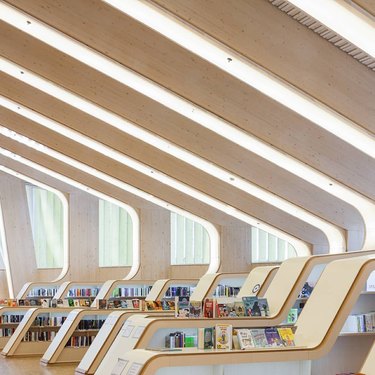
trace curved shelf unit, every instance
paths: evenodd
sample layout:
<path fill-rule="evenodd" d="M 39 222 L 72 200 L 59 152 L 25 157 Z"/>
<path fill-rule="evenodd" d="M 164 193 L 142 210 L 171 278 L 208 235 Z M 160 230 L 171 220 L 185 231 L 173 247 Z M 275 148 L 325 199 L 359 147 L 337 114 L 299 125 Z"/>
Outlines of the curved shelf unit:
<path fill-rule="evenodd" d="M 375 255 L 336 260 L 326 266 L 319 279 L 297 322 L 295 334 L 295 347 L 281 348 L 261 348 L 248 351 L 239 351 L 184 349 L 172 352 L 161 352 L 143 349 L 137 349 L 138 345 L 132 350 L 128 352 L 124 350 L 117 360 L 108 363 L 106 368 L 100 366 L 96 374 L 108 374 L 117 366 L 124 366 L 124 373 L 129 373 L 130 369 L 138 374 L 163 374 L 163 368 L 167 366 L 172 367 L 181 374 L 187 374 L 191 365 L 197 366 L 201 369 L 200 374 L 210 373 L 203 370 L 206 369 L 212 371 L 212 366 L 237 366 L 254 363 L 265 362 L 303 361 L 319 358 L 328 353 L 334 344 L 346 319 L 358 298 L 369 275 L 375 268 Z M 193 325 L 197 328 L 201 326 L 201 322 L 196 321 Z M 142 335 L 150 334 L 145 328 Z M 325 306 L 325 313 L 321 314 L 322 306 Z M 240 323 L 241 327 L 246 325 Z M 125 344 L 124 340 L 120 345 Z"/>
<path fill-rule="evenodd" d="M 29 307 L 10 307 L 2 306 L 0 309 L 0 329 L 2 330 L 0 338 L 0 347 L 1 351 L 4 348 L 19 325 L 27 311 L 31 308 Z"/>
<path fill-rule="evenodd" d="M 322 270 L 322 265 L 326 265 L 335 260 L 348 258 L 351 259 L 361 256 L 375 254 L 375 251 L 367 251 L 365 252 L 356 252 L 336 254 L 320 255 L 294 258 L 284 261 L 281 265 L 264 295 L 267 299 L 270 307 L 270 316 L 265 318 L 226 318 L 226 322 L 235 326 L 248 327 L 253 327 L 272 326 L 281 324 L 294 304 L 304 284 L 311 276 L 311 274 L 318 278 Z M 159 321 L 151 318 L 144 318 L 143 326 L 145 327 L 143 333 L 135 345 L 135 348 L 146 348 L 152 338 L 159 329 L 189 328 L 208 327 L 212 326 L 222 321 L 222 319 L 164 319 Z M 102 362 L 98 368 L 97 374 L 104 374 L 123 352 L 121 349 L 124 344 L 122 337 L 118 335 Z M 212 285 L 206 282 L 205 285 Z M 319 272 L 315 272 L 316 267 Z M 210 277 L 214 280 L 214 275 Z"/>
<path fill-rule="evenodd" d="M 125 322 L 132 322 L 135 316 L 139 314 L 141 316 L 158 316 L 159 318 L 162 316 L 170 316 L 175 312 L 169 313 L 166 311 L 150 311 L 145 313 L 140 311 L 137 313 L 126 311 L 115 311 L 110 314 L 106 320 L 102 328 L 100 329 L 96 338 L 81 360 L 75 371 L 76 374 L 94 374 L 99 365 L 116 337 L 123 328 Z"/>
<path fill-rule="evenodd" d="M 39 317 L 43 323 L 44 319 L 49 320 L 53 318 L 67 317 L 72 310 L 68 308 L 33 308 L 27 307 L 23 318 L 4 347 L 1 354 L 6 357 L 17 356 L 34 356 L 42 355 L 50 343 L 50 342 L 47 336 L 42 339 L 37 338 L 36 340 L 30 339 L 30 341 L 25 341 L 24 339 L 29 332 L 32 335 L 38 336 L 42 333 L 47 335 L 52 332 L 57 334 L 62 325 L 45 325 L 35 326 L 34 323 Z M 19 308 L 12 308 L 15 310 Z"/>
<path fill-rule="evenodd" d="M 84 282 L 68 281 L 61 284 L 54 297 L 56 300 L 60 300 L 75 299 L 84 298 L 89 299 L 92 303 L 96 297 L 100 290 L 104 282 Z"/>

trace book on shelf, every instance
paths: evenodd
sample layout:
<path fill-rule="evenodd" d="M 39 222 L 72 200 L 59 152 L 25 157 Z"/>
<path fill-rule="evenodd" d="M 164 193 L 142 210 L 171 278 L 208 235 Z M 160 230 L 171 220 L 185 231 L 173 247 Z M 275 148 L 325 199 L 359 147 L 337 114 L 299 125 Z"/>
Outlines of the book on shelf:
<path fill-rule="evenodd" d="M 98 309 L 107 309 L 107 299 L 99 299 L 98 302 Z"/>
<path fill-rule="evenodd" d="M 284 346 L 295 346 L 294 339 L 294 335 L 293 330 L 289 327 L 278 327 L 277 329 Z"/>
<path fill-rule="evenodd" d="M 189 306 L 189 317 L 192 318 L 198 318 L 202 317 L 202 302 L 200 301 L 190 301 Z"/>
<path fill-rule="evenodd" d="M 203 316 L 207 318 L 213 318 L 214 316 L 214 310 L 215 312 L 214 304 L 214 300 L 210 298 L 206 298 L 204 301 Z"/>
<path fill-rule="evenodd" d="M 253 328 L 255 329 L 251 329 L 251 333 L 255 347 L 267 347 L 268 345 L 268 343 L 264 328 Z"/>
<path fill-rule="evenodd" d="M 310 297 L 311 294 L 313 290 L 313 286 L 308 282 L 305 282 L 303 287 L 301 291 L 298 296 L 298 298 L 306 298 Z"/>
<path fill-rule="evenodd" d="M 298 308 L 291 308 L 288 313 L 286 320 L 286 323 L 289 324 L 295 324 L 297 322 L 299 310 Z"/>
<path fill-rule="evenodd" d="M 245 311 L 245 316 L 261 316 L 261 311 L 259 305 L 258 297 L 254 296 L 246 296 L 242 297 L 243 302 Z"/>
<path fill-rule="evenodd" d="M 258 298 L 258 304 L 261 312 L 261 316 L 269 316 L 269 309 L 268 300 L 265 298 Z"/>
<path fill-rule="evenodd" d="M 232 348 L 232 325 L 228 324 L 216 324 L 215 327 L 215 348 L 218 349 L 226 349 L 231 350 Z"/>
<path fill-rule="evenodd" d="M 283 346 L 284 344 L 282 339 L 281 338 L 277 328 L 275 327 L 266 327 L 265 329 L 265 333 L 268 345 L 268 346 L 275 347 Z"/>
<path fill-rule="evenodd" d="M 175 299 L 175 303 L 176 307 L 175 314 L 176 317 L 188 317 L 190 312 L 190 306 L 189 297 L 185 296 L 176 296 Z"/>
<path fill-rule="evenodd" d="M 237 329 L 237 336 L 240 349 L 243 350 L 250 349 L 255 347 L 255 345 L 252 334 L 250 329 L 242 328 L 244 329 Z"/>
<path fill-rule="evenodd" d="M 198 349 L 212 349 L 214 346 L 214 329 L 213 327 L 209 327 L 205 328 L 200 327 L 199 329 L 198 327 Z"/>
<path fill-rule="evenodd" d="M 241 317 L 245 316 L 245 307 L 243 302 L 241 301 L 235 301 L 234 303 L 234 307 L 235 313 L 237 317 Z"/>

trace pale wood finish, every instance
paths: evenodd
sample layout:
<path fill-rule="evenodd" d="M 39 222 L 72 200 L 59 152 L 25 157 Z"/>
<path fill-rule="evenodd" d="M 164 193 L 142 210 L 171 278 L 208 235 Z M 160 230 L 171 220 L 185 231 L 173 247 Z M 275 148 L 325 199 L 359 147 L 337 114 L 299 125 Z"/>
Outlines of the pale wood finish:
<path fill-rule="evenodd" d="M 167 171 L 169 175 L 177 175 L 178 179 L 189 185 L 192 179 L 197 189 L 221 201 L 226 202 L 252 216 L 269 223 L 285 232 L 302 239 L 317 246 L 327 247 L 326 237 L 320 230 L 280 210 L 273 209 L 271 218 L 268 204 L 237 189 L 235 193 L 228 194 L 227 184 L 182 163 L 171 157 L 155 155 L 149 151 L 149 157 L 154 160 L 161 159 L 160 164 L 156 166 L 158 170 L 170 166 Z M 113 176 L 123 181 L 171 202 L 177 206 L 181 204 L 181 200 L 190 200 L 191 198 L 183 193 L 172 189 L 168 186 L 158 182 L 114 160 L 87 148 L 84 154 L 80 146 L 77 150 L 77 144 L 51 131 L 44 130 L 38 125 L 4 109 L 0 109 L 0 113 L 4 119 L 4 125 L 19 133 L 71 157 L 78 158 L 83 162 L 105 173 L 110 169 Z M 113 139 L 122 139 L 117 136 Z M 172 194 L 177 197 L 174 200 Z M 147 164 L 151 163 L 148 159 Z M 145 155 L 147 151 L 143 150 Z"/>
<path fill-rule="evenodd" d="M 364 10 L 368 12 L 373 16 L 375 16 L 375 5 L 373 1 L 371 0 L 348 0 L 350 1 L 364 9 Z"/>
<path fill-rule="evenodd" d="M 135 22 L 128 19 L 124 16 L 117 13 L 112 9 L 102 6 L 99 9 L 94 1 L 90 9 L 90 15 L 87 14 L 87 9 L 83 9 L 84 7 L 83 3 L 78 4 L 64 3 L 64 5 L 68 8 L 60 9 L 58 13 L 60 15 L 56 18 L 54 12 L 49 13 L 57 3 L 49 4 L 50 8 L 41 9 L 39 4 L 36 3 L 31 6 L 25 3 L 17 2 L 17 5 L 23 7 L 27 10 L 33 13 L 37 13 L 39 18 L 43 18 L 52 24 L 56 23 L 60 29 L 73 33 L 78 38 L 88 44 L 92 43 L 93 38 L 87 34 L 91 28 L 87 27 L 81 30 L 78 20 L 79 15 L 84 12 L 87 19 L 91 19 L 96 28 L 105 27 L 99 22 L 97 22 L 99 13 L 100 13 L 100 20 L 103 20 L 103 16 L 102 12 L 106 12 L 106 16 L 104 18 L 109 20 L 112 18 L 118 20 L 123 20 L 129 28 L 129 33 L 125 33 L 133 36 L 133 33 L 137 33 L 137 38 L 141 38 L 141 40 L 149 40 L 154 39 L 157 50 L 155 53 L 161 53 L 157 51 L 169 50 L 168 55 L 160 57 L 161 61 L 164 58 L 164 65 L 162 65 L 164 70 L 168 69 L 168 74 L 164 73 L 163 80 L 165 75 L 174 80 L 175 85 L 180 81 L 172 77 L 170 70 L 172 57 L 176 56 L 175 59 L 180 59 L 176 63 L 172 64 L 175 68 L 175 70 L 181 77 L 181 71 L 183 71 L 183 64 L 180 70 L 178 63 L 182 65 L 181 61 L 185 62 L 190 60 L 186 51 L 183 51 L 168 43 L 162 40 L 158 36 L 151 33 L 147 29 L 136 24 Z M 85 96 L 89 97 L 96 102 L 101 101 L 108 97 L 107 95 L 97 96 L 97 91 L 93 92 L 87 92 L 85 88 L 90 87 L 95 80 L 94 76 L 98 76 L 98 73 L 87 71 L 87 75 L 82 73 L 81 69 L 85 69 L 82 65 L 78 70 L 70 67 L 68 76 L 69 75 L 74 83 L 66 81 L 67 74 L 63 74 L 57 71 L 59 66 L 64 66 L 66 59 L 64 60 L 64 64 L 53 64 L 54 68 L 53 73 L 53 78 L 55 81 L 59 81 L 66 87 L 70 84 L 75 85 L 71 89 L 85 91 L 80 93 Z M 249 112 L 254 113 L 260 108 L 265 108 L 269 105 L 272 106 L 272 110 L 268 110 L 264 113 L 256 115 L 256 119 L 263 118 L 269 114 L 276 114 L 278 121 L 286 121 L 289 125 L 292 121 L 293 115 L 297 126 L 293 129 L 293 133 L 298 131 L 303 132 L 304 136 L 308 138 L 309 143 L 313 138 L 310 134 L 306 136 L 309 133 L 302 129 L 300 118 L 297 122 L 297 119 L 293 114 L 284 113 L 285 111 L 278 107 L 271 101 L 267 101 L 266 99 L 259 97 L 259 94 L 255 93 L 249 88 L 241 87 L 239 91 L 242 93 L 250 92 L 255 97 L 251 97 L 250 103 L 257 103 L 255 108 L 247 108 L 243 111 L 244 117 L 246 112 L 246 119 L 249 115 Z M 315 194 L 306 194 L 306 196 L 302 198 L 300 194 L 304 194 L 307 188 L 311 189 L 303 182 L 300 189 L 294 188 L 293 192 L 291 191 L 287 199 L 294 200 L 297 204 L 297 200 L 301 199 L 298 204 L 308 205 L 310 210 L 317 211 L 321 209 L 316 206 L 321 204 L 321 208 L 322 212 L 318 212 L 324 216 L 336 216 L 335 220 L 341 216 L 337 215 L 335 210 L 328 210 L 329 205 L 323 204 L 321 199 L 315 200 L 310 198 Z M 225 84 L 226 86 L 222 88 L 226 95 L 225 100 L 229 101 L 233 98 L 239 97 L 233 92 L 227 92 L 231 89 L 238 91 L 239 83 L 237 82 L 233 82 L 227 77 L 222 77 L 223 73 L 219 72 L 212 67 L 201 61 L 194 61 L 194 64 L 197 64 L 197 72 L 207 72 L 207 76 L 214 76 L 215 85 Z M 122 112 L 124 107 L 119 101 L 119 98 L 123 96 L 119 94 L 121 89 L 124 89 L 120 87 L 117 88 L 116 83 L 110 82 L 113 88 L 115 84 L 116 89 L 111 88 L 112 96 L 114 91 L 116 94 L 116 98 L 110 99 L 111 103 L 100 102 L 108 108 L 113 108 L 115 111 L 114 104 L 117 101 L 118 102 L 116 110 L 117 114 Z M 12 45 L 8 46 L 5 53 L 14 60 L 18 60 L 20 63 L 27 64 L 26 58 L 19 56 L 26 52 L 15 51 L 11 49 L 13 45 L 17 45 L 13 39 Z M 107 51 L 108 55 L 117 59 L 125 64 L 130 66 L 135 65 L 135 61 L 124 61 L 127 57 L 122 49 L 116 56 L 116 51 Z M 325 135 L 329 140 L 330 147 L 326 148 L 325 152 L 332 152 L 334 149 L 337 156 L 337 150 L 344 150 L 345 146 L 339 143 L 336 145 L 339 147 L 335 147 L 332 143 L 338 141 L 328 135 Z M 353 160 L 360 160 L 356 157 L 353 158 L 353 149 L 348 152 L 343 151 L 343 155 L 339 157 L 341 162 L 344 158 L 348 158 L 347 162 L 340 164 L 346 166 L 351 165 Z M 103 33 L 102 37 L 104 40 L 95 38 L 95 48 L 99 49 L 102 48 L 108 48 L 115 43 L 110 44 L 105 40 L 107 33 Z M 33 47 L 28 50 L 27 54 L 31 53 L 35 50 L 35 59 L 38 59 L 37 55 L 41 55 L 41 51 L 43 48 L 40 43 L 34 43 Z M 148 70 L 143 73 L 149 76 L 157 81 L 161 81 L 161 78 L 157 77 L 157 73 L 161 69 L 159 65 L 157 70 L 155 67 L 154 70 L 150 72 Z M 37 68 L 34 63 L 33 69 L 44 69 L 41 73 L 47 77 L 50 73 L 50 67 L 46 67 L 39 63 Z M 194 100 L 201 100 L 201 97 L 207 97 L 207 90 L 203 92 L 202 89 L 199 97 L 195 91 L 194 93 Z M 138 58 L 144 57 L 144 51 L 140 51 L 137 53 L 131 53 L 132 59 L 135 59 L 135 56 L 139 56 Z M 199 84 L 191 84 L 188 90 L 197 90 L 203 85 Z M 265 171 L 258 169 L 259 175 L 255 178 L 259 184 L 262 177 L 260 175 Z M 272 184 L 272 189 L 277 189 L 277 186 L 282 186 L 284 190 L 287 183 L 281 183 L 276 185 Z M 17 32 L 12 31 L 7 39 L 11 39 L 11 37 L 17 38 Z M 334 155 L 330 155 L 324 163 L 326 166 L 334 157 Z M 84 84 L 84 82 L 80 82 L 79 79 L 86 79 L 88 78 L 91 84 Z M 168 121 L 164 123 L 169 125 L 164 129 L 171 135 L 171 131 Z M 269 103 L 264 106 L 259 104 L 259 100 L 265 100 Z M 178 136 L 178 142 L 182 142 L 181 133 L 181 129 L 179 129 Z M 278 169 L 272 172 L 273 179 L 278 174 Z M 239 173 L 243 173 L 247 170 L 242 167 L 237 169 L 239 169 Z M 145 104 L 140 104 L 140 108 L 142 108 L 142 112 L 146 110 Z M 155 131 L 160 132 L 161 126 L 159 122 Z M 33 42 L 29 41 L 25 45 L 25 48 L 30 48 L 26 46 L 31 46 Z M 232 112 L 236 114 L 240 112 L 238 106 Z M 119 22 L 113 22 L 111 29 L 114 29 Z M 110 81 L 101 76 L 100 82 Z M 273 124 L 275 119 L 270 120 L 265 122 Z M 127 44 L 122 37 L 121 44 L 123 45 Z M 53 56 L 54 52 L 49 51 L 48 56 Z M 285 196 L 286 192 L 284 191 L 277 192 Z M 129 53 L 129 49 L 133 43 L 129 42 L 130 47 L 125 50 Z M 275 113 L 278 110 L 282 111 L 279 116 Z M 68 60 L 68 64 L 78 64 Z M 189 142 L 190 146 L 195 144 L 198 142 Z M 78 22 L 73 28 L 71 23 Z M 318 139 L 320 135 L 319 131 L 315 138 Z M 331 169 L 337 171 L 337 165 Z M 290 182 L 290 186 L 296 187 L 296 185 Z M 345 227 L 351 227 L 346 221 Z M 57 52 L 57 59 L 62 58 Z M 163 83 L 170 88 L 170 83 Z M 198 64 L 205 65 L 203 69 Z M 216 150 L 222 150 L 221 147 L 217 147 Z M 358 181 L 358 179 L 352 178 L 352 181 Z M 150 118 L 150 114 L 147 114 L 146 118 Z M 315 192 L 321 196 L 322 192 Z M 291 116 L 292 118 L 285 119 L 287 116 Z M 220 91 L 221 90 L 215 90 L 215 94 Z M 154 60 L 156 65 L 156 57 L 153 57 Z M 75 76 L 75 73 L 79 71 L 80 73 Z M 129 117 L 129 115 L 124 113 L 124 116 Z M 228 117 L 228 113 L 226 113 L 224 117 Z M 298 196 L 294 193 L 298 190 Z M 184 93 L 180 92 L 185 96 L 189 96 Z M 371 174 L 365 173 L 366 177 Z M 112 42 L 115 40 L 112 35 Z M 287 176 L 284 173 L 285 181 Z M 182 89 L 176 88 L 174 90 L 180 90 Z M 172 123 L 182 123 L 180 121 Z M 313 126 L 312 131 L 316 131 Z M 280 139 L 279 134 L 276 139 Z M 273 139 L 271 143 L 276 143 Z M 322 144 L 321 140 L 318 144 L 318 145 Z M 321 154 L 318 159 L 322 159 Z M 141 65 L 137 64 L 138 69 Z M 262 124 L 261 129 L 265 128 Z M 30 38 L 23 39 L 24 44 L 25 40 Z M 136 120 L 139 121 L 139 115 Z M 283 125 L 281 128 L 286 129 Z M 100 92 L 104 94 L 104 90 Z M 155 107 L 155 111 L 159 110 Z M 222 155 L 226 155 L 225 153 L 221 153 Z M 31 55 L 26 55 L 30 58 Z M 251 129 L 252 133 L 255 130 Z M 203 83 L 204 80 L 200 79 Z M 69 26 L 66 24 L 69 22 Z M 46 54 L 42 55 L 46 57 Z M 149 68 L 151 65 L 151 60 L 150 63 Z M 146 108 L 149 108 L 148 104 Z M 46 109 L 42 110 L 46 112 Z M 239 124 L 241 121 L 237 121 Z M 350 153 L 350 159 L 348 156 Z M 362 157 L 359 154 L 358 157 Z M 362 163 L 363 165 L 368 163 Z M 356 168 L 352 169 L 356 171 Z M 190 94 L 191 98 L 193 95 Z M 201 138 L 204 139 L 203 135 Z M 209 157 L 211 160 L 212 156 Z M 165 60 L 169 63 L 167 64 Z M 304 149 L 303 147 L 299 149 Z M 286 145 L 288 142 L 285 142 Z M 157 60 L 158 64 L 159 60 Z M 327 201 L 328 197 L 326 197 Z"/>
<path fill-rule="evenodd" d="M 160 368 L 168 366 L 200 366 L 241 363 L 291 361 L 305 360 L 318 358 L 326 354 L 332 347 L 346 318 L 360 294 L 369 275 L 375 268 L 375 258 L 372 254 L 368 256 L 342 259 L 330 263 L 323 272 L 311 296 L 303 310 L 299 319 L 296 332 L 296 347 L 255 349 L 251 351 L 251 355 L 246 351 L 214 351 L 184 350 L 180 352 L 159 353 L 150 350 L 138 349 L 123 353 L 120 357 L 129 361 L 127 368 L 134 362 L 141 363 L 142 367 L 139 374 L 153 374 Z M 327 314 L 321 314 L 321 300 L 328 303 Z M 111 367 L 107 367 L 107 372 L 115 366 L 112 362 Z M 318 319 L 317 324 L 310 324 Z M 236 322 L 238 327 L 243 325 Z M 197 328 L 200 323 L 196 323 Z M 333 278 L 336 282 L 332 282 Z"/>
<path fill-rule="evenodd" d="M 372 346 L 361 369 L 361 372 L 367 375 L 374 375 L 375 373 L 375 341 L 374 341 Z"/>

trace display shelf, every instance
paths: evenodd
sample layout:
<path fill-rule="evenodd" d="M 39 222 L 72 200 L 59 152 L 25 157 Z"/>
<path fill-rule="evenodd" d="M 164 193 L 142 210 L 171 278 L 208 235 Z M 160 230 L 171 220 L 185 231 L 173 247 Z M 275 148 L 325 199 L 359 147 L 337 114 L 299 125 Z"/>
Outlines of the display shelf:
<path fill-rule="evenodd" d="M 46 349 L 42 357 L 41 362 L 43 364 L 48 364 L 70 362 L 78 362 L 86 352 L 94 336 L 96 336 L 108 316 L 113 310 L 81 309 L 75 309 L 70 311 L 64 323 L 54 339 Z M 89 340 L 82 340 L 83 336 L 93 337 Z"/>
<path fill-rule="evenodd" d="M 51 299 L 54 298 L 61 283 L 59 282 L 29 282 L 23 285 L 23 286 L 17 295 L 16 300 L 31 298 L 47 298 Z"/>
<path fill-rule="evenodd" d="M 161 370 L 166 366 L 172 367 L 176 366 L 183 367 L 195 366 L 208 368 L 212 366 L 222 365 L 224 373 L 226 366 L 240 366 L 247 363 L 262 362 L 304 361 L 322 357 L 330 350 L 337 339 L 343 324 L 353 307 L 369 274 L 375 269 L 375 256 L 365 256 L 338 260 L 328 264 L 319 279 L 299 318 L 295 334 L 296 347 L 280 348 L 269 348 L 252 350 L 250 357 L 247 351 L 199 351 L 183 350 L 176 352 L 164 352 L 152 351 L 139 348 L 138 341 L 133 350 L 119 354 L 109 362 L 106 355 L 96 374 L 109 374 L 121 359 L 125 365 L 125 369 L 129 371 L 133 364 L 138 364 L 137 374 L 158 374 L 168 373 Z M 119 348 L 126 344 L 126 338 L 121 337 L 122 341 L 117 342 Z M 149 335 L 149 325 L 144 328 L 141 336 Z M 202 323 L 193 319 L 193 326 L 200 327 Z M 325 309 L 322 315 L 322 305 Z M 251 319 L 244 319 L 243 323 Z"/>
<path fill-rule="evenodd" d="M 108 300 L 115 297 L 115 294 L 119 298 L 146 298 L 146 297 L 154 283 L 154 281 L 136 280 L 126 280 L 121 279 L 117 280 L 109 280 L 104 282 L 98 293 L 91 306 L 94 307 L 98 307 L 99 301 L 100 299 L 104 300 Z"/>
<path fill-rule="evenodd" d="M 133 319 L 138 314 L 141 316 L 172 316 L 174 312 L 163 311 L 137 312 L 137 313 L 126 311 L 113 311 L 108 317 L 99 332 L 95 340 L 84 355 L 76 369 L 76 374 L 94 374 L 105 355 L 120 331 L 124 332 L 124 323 L 129 319 Z M 129 323 L 128 321 L 127 328 Z"/>
<path fill-rule="evenodd" d="M 14 356 L 35 355 L 42 355 L 48 346 L 55 334 L 61 327 L 62 322 L 71 310 L 62 308 L 57 309 L 47 308 L 27 308 L 23 318 L 4 347 L 1 354 L 8 357 Z"/>

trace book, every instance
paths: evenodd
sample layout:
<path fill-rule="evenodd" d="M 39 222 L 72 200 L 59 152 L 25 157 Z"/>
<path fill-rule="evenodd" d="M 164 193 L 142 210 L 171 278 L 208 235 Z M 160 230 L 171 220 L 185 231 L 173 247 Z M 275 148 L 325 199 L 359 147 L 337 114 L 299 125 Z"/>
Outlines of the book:
<path fill-rule="evenodd" d="M 190 312 L 189 299 L 189 297 L 185 296 L 176 296 L 175 302 L 176 306 L 176 317 L 188 317 Z"/>
<path fill-rule="evenodd" d="M 229 315 L 228 308 L 227 310 L 227 305 L 226 303 L 218 302 L 216 304 L 216 316 L 217 318 L 228 317 Z"/>
<path fill-rule="evenodd" d="M 282 346 L 284 345 L 282 340 L 276 327 L 267 327 L 266 329 L 265 327 L 265 331 L 266 339 L 267 337 L 268 346 L 275 347 Z"/>
<path fill-rule="evenodd" d="M 269 307 L 268 303 L 267 298 L 258 298 L 258 303 L 260 308 L 261 316 L 269 316 Z"/>
<path fill-rule="evenodd" d="M 106 309 L 107 307 L 107 300 L 105 299 L 99 299 L 98 304 L 98 308 L 101 309 Z"/>
<path fill-rule="evenodd" d="M 291 328 L 289 327 L 281 327 L 277 328 L 278 331 L 281 339 L 285 347 L 286 346 L 295 346 L 294 339 L 294 334 Z"/>
<path fill-rule="evenodd" d="M 242 350 L 250 349 L 255 347 L 255 345 L 250 329 L 237 329 L 237 336 L 240 348 Z"/>
<path fill-rule="evenodd" d="M 255 347 L 267 347 L 268 345 L 267 337 L 266 337 L 264 328 L 254 328 L 256 329 L 251 329 L 251 333 L 254 343 Z"/>
<path fill-rule="evenodd" d="M 288 313 L 286 321 L 287 324 L 295 324 L 297 322 L 298 316 L 298 308 L 291 308 Z"/>
<path fill-rule="evenodd" d="M 261 310 L 260 310 L 258 297 L 254 296 L 243 296 L 242 299 L 244 304 L 245 310 L 245 316 L 261 316 Z"/>
<path fill-rule="evenodd" d="M 201 301 L 190 301 L 189 308 L 189 317 L 196 318 L 198 318 L 202 316 L 202 305 Z"/>
<path fill-rule="evenodd" d="M 237 317 L 240 317 L 245 316 L 245 310 L 244 303 L 241 301 L 235 301 L 234 304 L 234 309 Z"/>
<path fill-rule="evenodd" d="M 228 324 L 218 324 L 216 325 L 215 326 L 215 348 L 218 349 L 226 349 L 231 350 L 232 348 L 232 325 Z"/>
<path fill-rule="evenodd" d="M 203 313 L 204 317 L 209 318 L 213 318 L 214 316 L 214 300 L 209 298 L 206 298 L 204 301 L 204 309 Z"/>
<path fill-rule="evenodd" d="M 214 330 L 211 326 L 206 328 L 198 328 L 198 349 L 212 349 L 214 346 Z"/>

